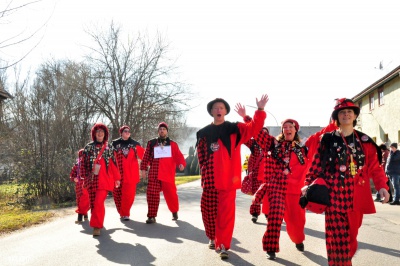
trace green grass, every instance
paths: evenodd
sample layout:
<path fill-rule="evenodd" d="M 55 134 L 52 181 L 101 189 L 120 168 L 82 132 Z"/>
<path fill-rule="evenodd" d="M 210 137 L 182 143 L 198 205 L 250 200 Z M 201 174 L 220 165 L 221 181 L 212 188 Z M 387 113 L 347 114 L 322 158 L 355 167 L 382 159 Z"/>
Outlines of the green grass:
<path fill-rule="evenodd" d="M 178 185 L 194 181 L 200 179 L 200 175 L 195 175 L 197 176 L 177 176 L 175 179 L 175 184 Z"/>
<path fill-rule="evenodd" d="M 21 207 L 15 204 L 10 204 L 16 201 L 17 197 L 16 193 L 20 186 L 12 184 L 4 184 L 0 186 L 0 234 L 8 233 L 37 224 L 43 223 L 44 222 L 55 216 L 55 210 L 33 211 L 25 210 Z M 200 176 L 177 176 L 175 181 L 176 185 L 178 185 L 194 181 L 200 179 Z M 137 194 L 145 193 L 145 187 L 138 187 Z M 57 207 L 60 207 L 58 208 L 74 205 L 71 203 L 66 203 Z"/>

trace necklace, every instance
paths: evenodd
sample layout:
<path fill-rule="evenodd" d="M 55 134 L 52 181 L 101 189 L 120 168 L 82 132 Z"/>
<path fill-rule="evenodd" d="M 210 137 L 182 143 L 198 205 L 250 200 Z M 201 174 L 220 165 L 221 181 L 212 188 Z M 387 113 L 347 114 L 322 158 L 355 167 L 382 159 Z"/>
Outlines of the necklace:
<path fill-rule="evenodd" d="M 342 133 L 340 133 L 341 136 L 346 147 L 346 149 L 348 153 L 350 156 L 350 161 L 349 168 L 350 174 L 354 177 L 356 174 L 357 167 L 354 161 L 353 154 L 355 157 L 357 149 L 356 151 L 355 134 L 356 134 L 354 130 L 353 131 L 353 143 L 348 144 L 345 137 L 344 137 Z M 345 165 L 341 165 L 340 168 L 341 170 L 346 169 Z"/>

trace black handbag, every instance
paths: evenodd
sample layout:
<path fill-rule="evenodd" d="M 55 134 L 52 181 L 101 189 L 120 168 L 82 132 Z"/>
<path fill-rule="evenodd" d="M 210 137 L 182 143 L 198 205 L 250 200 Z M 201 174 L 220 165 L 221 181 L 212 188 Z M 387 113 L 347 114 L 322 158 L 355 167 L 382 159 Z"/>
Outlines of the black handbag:
<path fill-rule="evenodd" d="M 324 212 L 326 208 L 330 205 L 330 199 L 329 190 L 328 186 L 323 178 L 317 178 L 313 183 L 309 185 L 305 194 L 305 195 L 301 196 L 299 203 L 303 209 L 305 208 L 315 213 L 319 214 Z"/>

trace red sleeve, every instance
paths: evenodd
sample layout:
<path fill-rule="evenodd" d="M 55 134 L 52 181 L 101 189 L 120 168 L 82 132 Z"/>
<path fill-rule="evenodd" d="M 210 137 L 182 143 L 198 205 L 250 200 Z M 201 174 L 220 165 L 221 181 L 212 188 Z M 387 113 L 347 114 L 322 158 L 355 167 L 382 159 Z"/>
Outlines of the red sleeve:
<path fill-rule="evenodd" d="M 174 150 L 174 158 L 176 165 L 180 166 L 178 165 L 182 164 L 185 168 L 186 166 L 186 161 L 182 153 L 179 148 L 178 144 L 174 142 L 173 141 L 174 146 L 173 144 Z"/>
<path fill-rule="evenodd" d="M 389 189 L 386 183 L 387 182 L 387 178 L 385 174 L 384 169 L 381 164 L 380 164 L 378 159 L 377 150 L 374 146 L 374 145 L 370 143 L 366 143 L 364 146 L 366 150 L 366 157 L 367 155 L 366 161 L 368 169 L 368 177 L 372 179 L 376 189 L 378 191 L 382 188 Z"/>
<path fill-rule="evenodd" d="M 138 145 L 136 147 L 137 155 L 141 161 L 142 159 L 143 161 L 144 152 L 145 154 L 145 149 L 142 147 Z"/>
<path fill-rule="evenodd" d="M 241 143 L 244 143 L 259 133 L 263 127 L 266 116 L 266 112 L 265 111 L 257 110 L 254 115 L 254 116 L 253 120 L 247 123 L 238 123 L 239 131 L 240 129 L 241 139 Z"/>

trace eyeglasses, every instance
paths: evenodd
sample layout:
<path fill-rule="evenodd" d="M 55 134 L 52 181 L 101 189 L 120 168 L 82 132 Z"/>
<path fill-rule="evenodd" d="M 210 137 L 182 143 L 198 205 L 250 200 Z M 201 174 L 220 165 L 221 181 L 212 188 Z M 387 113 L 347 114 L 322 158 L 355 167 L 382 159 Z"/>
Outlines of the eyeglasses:
<path fill-rule="evenodd" d="M 104 130 L 100 129 L 95 131 L 97 132 L 95 133 L 101 133 L 99 132 L 103 133 L 106 132 Z"/>
<path fill-rule="evenodd" d="M 123 130 L 123 133 L 130 133 L 130 131 L 128 130 Z"/>

